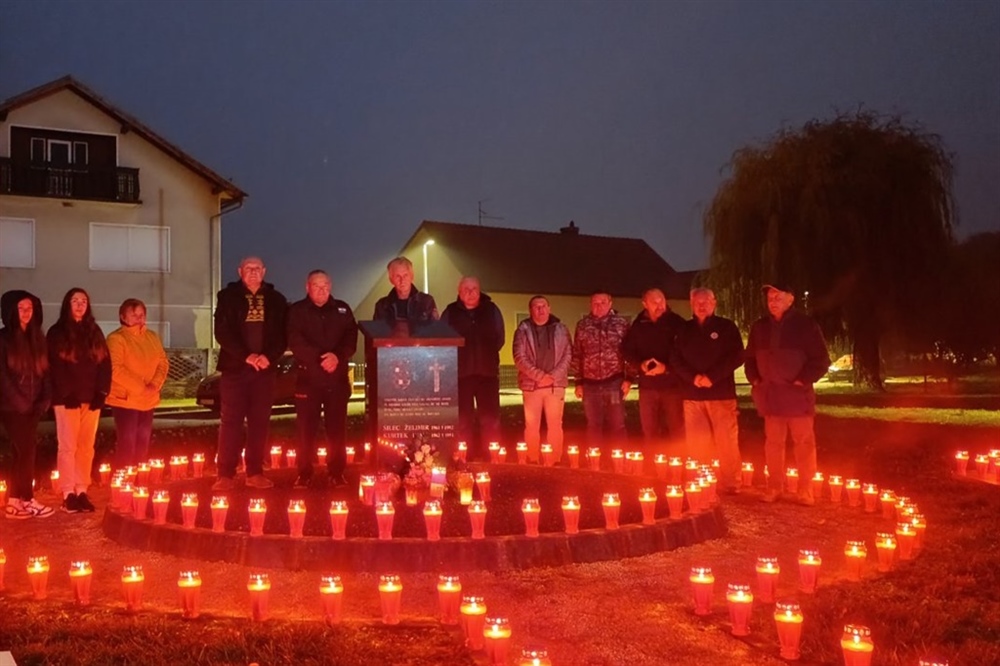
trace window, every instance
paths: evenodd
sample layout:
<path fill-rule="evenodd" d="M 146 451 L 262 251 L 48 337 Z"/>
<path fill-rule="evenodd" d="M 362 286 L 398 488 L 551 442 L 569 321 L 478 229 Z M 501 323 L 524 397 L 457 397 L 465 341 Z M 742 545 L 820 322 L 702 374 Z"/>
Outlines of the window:
<path fill-rule="evenodd" d="M 170 272 L 170 227 L 90 223 L 90 259 L 89 266 L 91 270 L 146 272 Z"/>
<path fill-rule="evenodd" d="M 73 156 L 72 163 L 78 167 L 85 167 L 88 163 L 88 153 L 89 151 L 87 142 L 77 141 L 73 141 Z"/>
<path fill-rule="evenodd" d="M 518 325 L 525 320 L 530 319 L 530 314 L 526 312 L 516 312 L 515 315 L 516 322 Z"/>
<path fill-rule="evenodd" d="M 35 268 L 35 235 L 33 219 L 10 218 L 0 218 L 0 267 L 9 268 Z"/>

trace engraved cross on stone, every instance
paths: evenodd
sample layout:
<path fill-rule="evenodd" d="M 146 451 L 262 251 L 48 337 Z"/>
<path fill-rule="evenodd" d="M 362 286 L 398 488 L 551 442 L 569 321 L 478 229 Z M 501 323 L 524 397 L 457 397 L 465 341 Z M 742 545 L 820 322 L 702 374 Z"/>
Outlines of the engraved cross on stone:
<path fill-rule="evenodd" d="M 446 366 L 440 365 L 436 359 L 428 369 L 432 372 L 434 377 L 433 392 L 436 393 L 440 393 L 441 384 L 440 379 L 441 379 L 440 375 L 441 371 L 445 369 Z"/>

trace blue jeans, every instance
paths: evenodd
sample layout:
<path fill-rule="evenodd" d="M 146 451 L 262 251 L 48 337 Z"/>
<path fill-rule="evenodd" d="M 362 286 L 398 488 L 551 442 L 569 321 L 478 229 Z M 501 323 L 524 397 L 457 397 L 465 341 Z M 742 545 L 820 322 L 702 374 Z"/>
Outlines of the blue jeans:
<path fill-rule="evenodd" d="M 234 478 L 243 448 L 244 427 L 246 423 L 246 473 L 248 477 L 262 474 L 267 444 L 276 373 L 272 368 L 265 370 L 256 370 L 247 365 L 239 370 L 224 372 L 220 379 L 221 407 L 218 456 L 218 474 L 220 478 Z"/>
<path fill-rule="evenodd" d="M 113 457 L 114 469 L 122 469 L 127 466 L 134 466 L 141 462 L 147 461 L 152 430 L 154 411 L 150 410 L 143 411 L 120 407 L 112 407 L 112 413 L 115 425 L 116 435 L 116 445 Z"/>
<path fill-rule="evenodd" d="M 583 393 L 582 399 L 587 423 L 588 444 L 593 447 L 599 447 L 606 441 L 613 447 L 625 447 L 627 440 L 621 389 L 622 385 L 622 378 L 616 378 L 606 381 L 581 385 Z"/>

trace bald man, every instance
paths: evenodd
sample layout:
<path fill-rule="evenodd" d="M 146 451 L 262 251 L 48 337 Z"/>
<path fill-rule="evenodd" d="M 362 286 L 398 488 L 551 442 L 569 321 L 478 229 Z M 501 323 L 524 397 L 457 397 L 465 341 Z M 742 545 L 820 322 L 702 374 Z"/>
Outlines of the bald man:
<path fill-rule="evenodd" d="M 458 376 L 459 440 L 467 443 L 469 460 L 488 460 L 487 446 L 490 441 L 500 441 L 499 370 L 499 352 L 505 341 L 504 321 L 501 312 L 489 296 L 481 291 L 479 278 L 465 275 L 458 283 L 458 298 L 446 307 L 440 318 L 464 338 L 465 345 L 458 347 Z"/>

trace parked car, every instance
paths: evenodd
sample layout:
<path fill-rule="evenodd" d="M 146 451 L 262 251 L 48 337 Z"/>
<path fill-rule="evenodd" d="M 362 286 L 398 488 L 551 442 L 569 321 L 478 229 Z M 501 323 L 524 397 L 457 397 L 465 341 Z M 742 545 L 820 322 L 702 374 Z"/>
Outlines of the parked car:
<path fill-rule="evenodd" d="M 279 359 L 276 365 L 277 375 L 272 400 L 272 406 L 293 405 L 296 387 L 297 365 L 291 352 L 286 352 Z M 200 381 L 196 391 L 196 403 L 200 406 L 209 409 L 218 414 L 221 409 L 220 383 L 221 373 L 214 372 Z M 349 368 L 349 379 L 352 385 L 352 393 L 354 388 L 355 364 L 351 362 Z"/>
<path fill-rule="evenodd" d="M 834 363 L 830 365 L 827 374 L 830 381 L 847 381 L 853 379 L 853 354 L 845 354 L 837 359 Z"/>
<path fill-rule="evenodd" d="M 276 406 L 293 405 L 294 400 L 297 370 L 297 365 L 291 352 L 287 352 L 278 359 L 276 366 L 277 374 L 272 401 L 272 405 Z M 221 373 L 215 372 L 202 379 L 198 385 L 196 393 L 196 401 L 198 405 L 218 413 L 221 409 L 221 394 L 220 385 Z"/>

